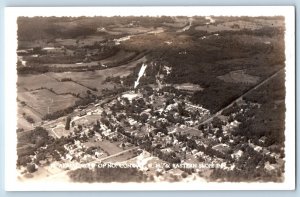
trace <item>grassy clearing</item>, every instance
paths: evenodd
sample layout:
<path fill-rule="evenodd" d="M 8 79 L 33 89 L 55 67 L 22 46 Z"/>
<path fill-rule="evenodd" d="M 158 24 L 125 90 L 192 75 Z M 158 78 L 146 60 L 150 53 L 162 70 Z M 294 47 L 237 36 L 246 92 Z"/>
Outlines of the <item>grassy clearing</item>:
<path fill-rule="evenodd" d="M 246 74 L 244 70 L 238 70 L 236 71 L 232 71 L 225 75 L 219 76 L 217 78 L 224 81 L 228 83 L 241 83 L 250 84 L 254 84 L 258 83 L 258 82 L 260 78 L 255 76 L 253 76 Z"/>

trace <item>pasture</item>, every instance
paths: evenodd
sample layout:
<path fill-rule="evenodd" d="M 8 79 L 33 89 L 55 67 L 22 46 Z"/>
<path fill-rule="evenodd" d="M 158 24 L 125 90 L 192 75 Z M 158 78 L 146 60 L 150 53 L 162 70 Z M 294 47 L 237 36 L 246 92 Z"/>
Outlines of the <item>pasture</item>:
<path fill-rule="evenodd" d="M 71 95 L 57 95 L 45 89 L 41 89 L 43 90 L 36 90 L 28 92 L 19 92 L 18 95 L 18 99 L 25 102 L 27 106 L 40 114 L 40 118 L 47 114 L 48 113 L 52 113 L 59 110 L 64 109 L 73 105 L 78 98 L 75 97 Z"/>
<path fill-rule="evenodd" d="M 44 87 L 48 84 L 52 83 L 56 83 L 58 82 L 54 79 L 44 74 L 37 75 L 29 74 L 27 75 L 19 75 L 18 78 L 17 83 L 18 91 L 23 92 L 24 90 L 28 91 L 33 90 L 35 90 L 42 87 L 43 85 Z"/>

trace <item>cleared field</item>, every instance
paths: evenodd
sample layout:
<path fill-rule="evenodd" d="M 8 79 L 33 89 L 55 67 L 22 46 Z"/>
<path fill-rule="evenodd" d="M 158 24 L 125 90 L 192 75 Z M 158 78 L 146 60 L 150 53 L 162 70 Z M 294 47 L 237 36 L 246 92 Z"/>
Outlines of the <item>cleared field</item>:
<path fill-rule="evenodd" d="M 104 70 L 98 70 L 98 71 L 91 72 L 93 71 L 79 72 L 74 72 L 54 73 L 47 73 L 47 75 L 48 75 L 59 80 L 63 79 L 64 78 L 71 78 L 72 80 L 77 82 L 87 87 L 92 88 L 97 88 L 98 92 L 92 92 L 98 94 L 102 93 L 100 91 L 105 88 L 113 88 L 113 84 L 103 84 L 107 76 L 105 76 Z M 80 87 L 82 88 L 83 87 L 84 89 L 82 93 L 85 94 L 88 89 L 82 86 Z M 65 85 L 67 84 L 63 84 L 61 85 Z M 81 86 L 80 85 L 76 84 L 79 86 Z"/>
<path fill-rule="evenodd" d="M 100 65 L 100 61 L 91 61 L 93 62 L 89 62 L 87 63 L 81 62 L 69 64 L 41 64 L 41 66 L 45 66 L 54 67 L 63 68 L 76 67 L 89 66 L 93 66 L 98 65 L 98 62 Z"/>
<path fill-rule="evenodd" d="M 153 31 L 146 34 L 133 36 L 133 37 L 125 42 L 121 42 L 125 44 L 123 46 L 129 49 L 135 49 L 137 48 L 141 50 L 146 50 L 151 49 L 153 50 L 158 49 L 165 48 L 167 44 L 164 42 L 167 41 L 172 43 L 171 47 L 176 45 L 176 49 L 186 49 L 190 47 L 191 47 L 191 38 L 193 37 L 186 35 L 182 34 L 180 35 L 167 32 L 164 32 L 164 29 L 159 29 L 154 31 Z"/>
<path fill-rule="evenodd" d="M 104 160 L 104 162 L 113 162 L 111 163 L 120 162 L 126 161 L 133 158 L 137 156 L 137 154 L 133 151 L 130 151 L 123 153 L 119 155 L 112 157 L 109 158 Z"/>
<path fill-rule="evenodd" d="M 61 124 L 60 124 L 55 127 L 50 129 L 55 138 L 57 137 L 59 138 L 63 136 L 66 136 L 64 137 L 68 136 L 69 132 L 70 134 L 70 130 L 65 130 L 65 125 Z"/>
<path fill-rule="evenodd" d="M 69 46 L 78 46 L 80 47 L 86 45 L 92 45 L 96 42 L 101 42 L 105 40 L 105 38 L 106 37 L 102 36 L 96 35 L 98 36 L 88 36 L 85 38 L 81 40 L 79 39 L 78 45 L 76 42 L 78 39 L 55 39 L 55 41 L 58 45 Z"/>
<path fill-rule="evenodd" d="M 42 66 L 57 67 L 68 67 L 66 68 L 73 67 L 92 66 L 98 66 L 102 68 L 105 68 L 105 64 L 111 63 L 115 63 L 122 62 L 135 57 L 137 53 L 128 51 L 121 50 L 114 55 L 105 59 L 97 61 L 85 62 L 80 62 L 69 64 L 42 64 Z"/>
<path fill-rule="evenodd" d="M 99 142 L 98 146 L 99 144 L 99 147 L 110 155 L 112 155 L 118 153 L 125 150 L 121 149 L 123 148 L 117 147 L 119 146 L 115 143 L 112 143 L 106 140 L 105 140 L 101 142 Z"/>
<path fill-rule="evenodd" d="M 57 95 L 45 89 L 41 89 L 43 90 L 37 90 L 29 92 L 22 92 L 18 93 L 18 99 L 21 101 L 25 101 L 26 105 L 27 105 L 31 108 L 32 108 L 43 116 L 47 114 L 49 112 L 51 113 L 68 107 L 72 106 L 77 99 L 77 98 L 71 95 Z"/>
<path fill-rule="evenodd" d="M 17 106 L 18 114 L 22 115 L 24 114 L 30 116 L 32 118 L 36 121 L 41 121 L 40 114 L 36 111 L 35 111 L 31 108 L 27 106 L 23 106 L 19 101 Z"/>
<path fill-rule="evenodd" d="M 25 130 L 30 130 L 34 128 L 32 124 L 27 121 L 25 117 L 29 117 L 33 119 L 35 123 L 36 122 L 40 122 L 41 120 L 41 114 L 36 111 L 33 109 L 27 106 L 23 106 L 23 105 L 19 103 L 21 102 L 17 102 L 17 128 L 23 128 Z"/>
<path fill-rule="evenodd" d="M 59 82 L 62 78 L 66 78 L 67 76 L 61 73 L 62 74 L 60 78 L 57 78 L 47 73 L 48 74 L 19 76 L 17 86 L 18 84 L 18 89 L 21 91 L 25 89 L 26 90 L 31 91 L 36 90 L 40 88 L 44 88 L 51 89 L 57 94 L 63 94 L 72 93 L 76 94 L 85 95 L 88 89 L 89 88 L 87 88 L 72 81 Z"/>
<path fill-rule="evenodd" d="M 243 29 L 256 30 L 261 28 L 264 26 L 260 23 L 258 23 L 246 21 L 239 20 L 237 21 L 233 21 L 216 24 L 212 24 L 200 26 L 195 27 L 195 30 L 204 31 L 206 31 L 210 33 L 214 32 L 225 31 L 239 31 Z"/>
<path fill-rule="evenodd" d="M 63 78 L 70 78 L 74 81 L 78 82 L 83 85 L 92 88 L 96 88 L 99 90 L 106 88 L 110 89 L 114 87 L 113 83 L 109 83 L 103 84 L 106 78 L 109 77 L 114 77 L 118 76 L 122 77 L 127 76 L 132 73 L 132 69 L 139 63 L 145 62 L 147 58 L 143 57 L 141 58 L 124 65 L 117 67 L 109 68 L 102 70 L 91 71 L 81 72 L 72 72 L 56 73 L 50 72 L 52 73 L 47 73 L 47 75 L 56 79 L 60 80 Z"/>
<path fill-rule="evenodd" d="M 179 90 L 192 91 L 202 91 L 203 89 L 200 85 L 189 83 L 184 83 L 182 84 L 175 84 L 174 87 Z"/>
<path fill-rule="evenodd" d="M 105 76 L 103 71 L 101 70 L 92 72 L 94 71 L 78 72 L 66 72 L 58 73 L 50 72 L 45 75 L 49 75 L 47 76 L 54 78 L 58 80 L 60 80 L 64 78 L 70 78 L 74 81 L 79 81 L 85 79 L 85 80 L 92 79 L 105 80 Z"/>
<path fill-rule="evenodd" d="M 252 84 L 256 84 L 259 80 L 260 78 L 256 76 L 253 76 L 246 74 L 244 70 L 239 70 L 235 71 L 232 71 L 225 75 L 219 76 L 217 78 L 224 81 L 228 83 L 241 83 Z"/>
<path fill-rule="evenodd" d="M 254 18 L 254 21 L 261 24 L 262 25 L 272 27 L 284 27 L 284 20 L 275 20 L 271 19 L 265 20 L 267 19 L 260 19 L 256 18 L 255 20 Z"/>
<path fill-rule="evenodd" d="M 54 79 L 44 74 L 37 75 L 33 75 L 29 74 L 30 75 L 20 75 L 18 76 L 17 85 L 19 91 L 22 92 L 25 90 L 34 90 L 40 88 L 41 86 L 45 86 L 44 87 L 48 84 L 52 83 L 56 83 L 58 82 Z"/>
<path fill-rule="evenodd" d="M 144 33 L 154 30 L 154 28 L 147 28 L 139 26 L 137 27 L 121 27 L 111 28 L 111 31 L 118 32 L 126 33 L 129 34 L 133 34 Z"/>
<path fill-rule="evenodd" d="M 79 117 L 75 117 L 71 122 L 71 123 L 74 122 L 76 126 L 77 125 L 86 125 L 95 124 L 98 119 L 99 121 L 100 117 L 99 115 L 84 115 L 86 116 Z"/>
<path fill-rule="evenodd" d="M 175 132 L 178 133 L 182 132 L 186 134 L 188 134 L 192 136 L 201 136 L 201 131 L 200 131 L 197 129 L 189 127 L 185 128 L 175 127 L 171 129 L 174 130 L 175 128 Z"/>
<path fill-rule="evenodd" d="M 233 35 L 234 39 L 242 43 L 247 44 L 248 44 L 252 45 L 257 43 L 272 44 L 278 42 L 278 38 L 274 37 L 262 36 L 244 35 Z"/>
<path fill-rule="evenodd" d="M 17 129 L 24 129 L 25 131 L 34 129 L 34 126 L 30 123 L 23 117 L 19 115 L 18 114 L 17 121 Z"/>
<path fill-rule="evenodd" d="M 49 83 L 45 85 L 40 85 L 42 86 L 51 89 L 56 93 L 59 94 L 72 93 L 76 94 L 85 95 L 88 89 L 88 88 L 85 87 L 73 82 L 74 81 L 67 81 L 65 82 L 57 82 Z"/>

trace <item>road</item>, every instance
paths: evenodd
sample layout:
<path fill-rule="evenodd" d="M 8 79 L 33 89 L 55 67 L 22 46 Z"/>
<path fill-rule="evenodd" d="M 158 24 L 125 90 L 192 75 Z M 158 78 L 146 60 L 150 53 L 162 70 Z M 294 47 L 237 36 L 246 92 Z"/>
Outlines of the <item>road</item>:
<path fill-rule="evenodd" d="M 108 156 L 104 158 L 102 158 L 99 160 L 95 161 L 96 163 L 101 162 L 105 161 L 104 160 L 112 158 L 120 155 L 127 152 L 140 148 L 138 147 L 133 147 L 135 148 L 128 149 L 115 154 Z"/>
<path fill-rule="evenodd" d="M 242 100 L 244 96 L 260 87 L 268 82 L 275 77 L 281 72 L 285 71 L 285 69 L 283 68 L 279 70 L 272 75 L 267 78 L 252 88 L 250 89 L 246 92 L 233 101 L 228 105 L 217 112 L 211 116 L 207 119 L 201 122 L 199 125 L 202 125 L 207 123 L 213 120 L 213 118 L 217 117 L 217 116 L 221 115 L 224 110 L 229 108 L 233 106 L 235 102 Z"/>

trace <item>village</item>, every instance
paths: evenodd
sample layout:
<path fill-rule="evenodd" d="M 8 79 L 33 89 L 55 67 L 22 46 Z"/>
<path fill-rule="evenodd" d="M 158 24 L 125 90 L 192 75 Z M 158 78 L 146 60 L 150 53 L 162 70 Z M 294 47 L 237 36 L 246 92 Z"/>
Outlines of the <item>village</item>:
<path fill-rule="evenodd" d="M 132 163 L 136 158 L 147 155 L 148 159 L 139 169 L 153 176 L 169 176 L 173 170 L 180 178 L 187 177 L 187 172 L 196 176 L 206 174 L 207 178 L 212 171 L 217 168 L 228 171 L 232 171 L 239 166 L 239 162 L 243 159 L 246 151 L 252 150 L 252 154 L 270 158 L 274 160 L 280 160 L 280 155 L 250 141 L 244 143 L 243 137 L 231 135 L 240 123 L 234 118 L 250 110 L 240 108 L 239 113 L 231 114 L 230 118 L 222 115 L 205 124 L 200 124 L 211 116 L 210 111 L 189 101 L 189 95 L 182 96 L 183 91 L 190 91 L 190 87 L 184 90 L 164 84 L 160 80 L 156 85 L 141 87 L 138 82 L 144 74 L 146 66 L 142 65 L 140 74 L 133 89 L 122 93 L 107 102 L 90 104 L 88 108 L 80 106 L 74 110 L 74 114 L 62 119 L 61 124 L 56 122 L 45 127 L 54 138 L 65 139 L 68 143 L 62 144 L 61 149 L 48 154 L 43 160 L 36 160 L 40 150 L 44 150 L 48 147 L 41 147 L 31 158 L 32 173 L 38 170 L 39 166 L 44 166 L 52 162 L 58 162 L 63 166 L 62 170 L 70 170 L 70 165 L 77 164 L 93 164 L 93 168 L 97 163 Z M 279 165 L 266 161 L 256 166 L 271 172 L 275 172 Z M 256 108 L 260 105 L 251 103 L 241 103 L 247 108 Z M 259 140 L 263 144 L 265 139 L 263 138 Z M 165 69 L 166 74 L 171 71 Z M 72 170 L 77 169 L 73 166 Z M 163 178 L 159 180 L 167 180 Z"/>

